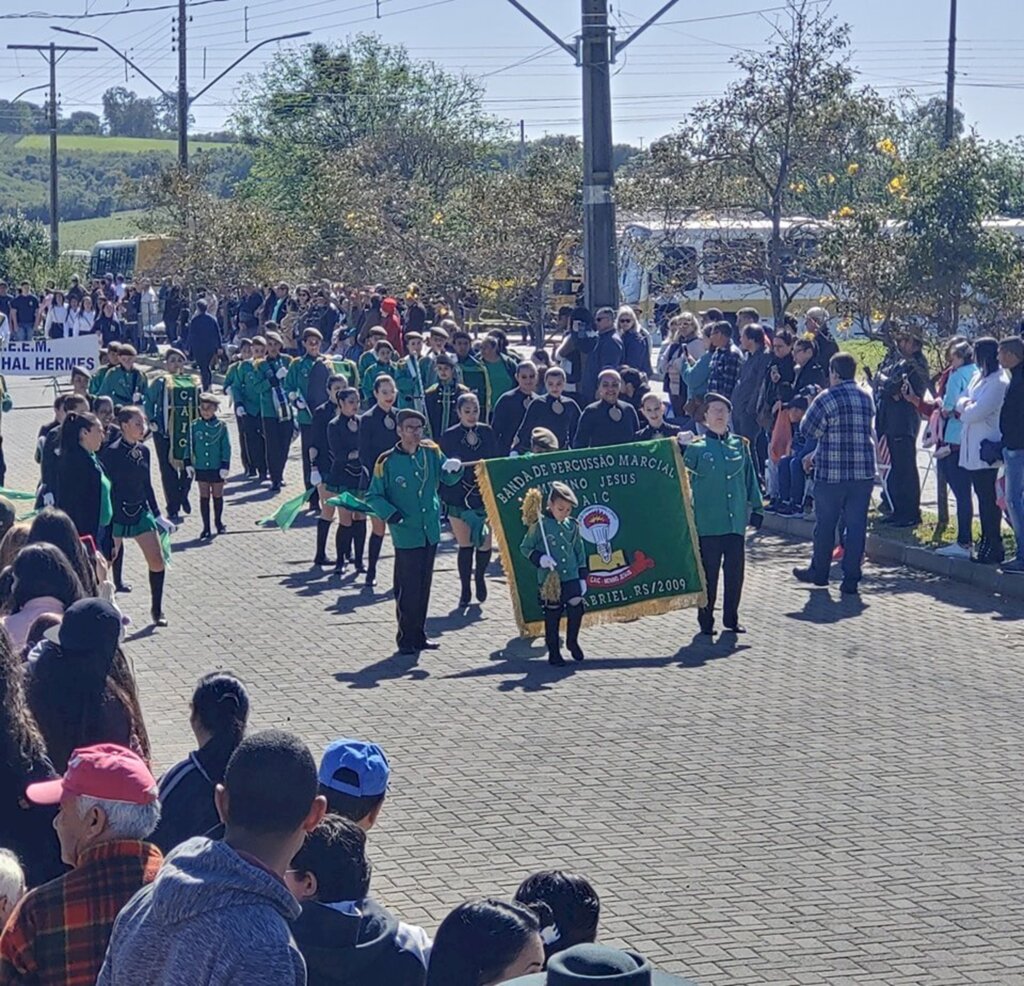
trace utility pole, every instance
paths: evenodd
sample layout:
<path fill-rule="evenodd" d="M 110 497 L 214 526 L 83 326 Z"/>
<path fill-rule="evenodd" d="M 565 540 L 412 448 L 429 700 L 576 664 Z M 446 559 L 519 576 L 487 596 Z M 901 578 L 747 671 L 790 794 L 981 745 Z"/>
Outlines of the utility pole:
<path fill-rule="evenodd" d="M 507 1 L 571 56 L 582 69 L 582 91 L 584 176 L 583 185 L 585 288 L 586 305 L 592 311 L 605 306 L 617 306 L 619 296 L 617 266 L 617 241 L 615 220 L 610 68 L 620 53 L 679 1 L 667 0 L 660 9 L 623 41 L 616 41 L 614 29 L 609 26 L 609 0 L 581 0 L 581 28 L 573 46 L 565 42 L 518 0 Z"/>
<path fill-rule="evenodd" d="M 177 112 L 178 120 L 178 161 L 180 169 L 184 172 L 188 170 L 188 121 L 190 101 L 187 84 L 187 30 L 186 25 L 187 17 L 186 0 L 178 0 L 177 48 L 178 58 Z"/>
<path fill-rule="evenodd" d="M 96 47 L 62 46 L 52 43 L 45 45 L 9 44 L 6 48 L 14 50 L 31 50 L 36 51 L 49 61 L 49 88 L 50 94 L 48 112 L 50 155 L 50 250 L 52 259 L 56 260 L 59 255 L 59 201 L 57 155 L 58 118 L 57 107 L 56 67 L 59 60 L 69 51 L 97 51 Z"/>
<path fill-rule="evenodd" d="M 947 76 L 943 146 L 948 147 L 953 142 L 955 125 L 955 109 L 954 100 L 955 96 L 957 12 L 957 0 L 950 0 L 950 9 Z"/>

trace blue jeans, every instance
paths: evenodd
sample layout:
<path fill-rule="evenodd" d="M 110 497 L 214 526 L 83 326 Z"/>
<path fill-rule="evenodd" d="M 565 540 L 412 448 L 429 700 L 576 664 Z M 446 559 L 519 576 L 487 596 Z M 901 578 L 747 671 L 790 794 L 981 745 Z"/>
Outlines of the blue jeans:
<path fill-rule="evenodd" d="M 1003 458 L 1005 469 L 1006 497 L 1008 511 L 1016 542 L 1016 560 L 1024 563 L 1024 450 L 1003 449 Z"/>
<path fill-rule="evenodd" d="M 862 577 L 862 563 L 865 546 L 868 510 L 873 486 L 873 479 L 836 483 L 816 482 L 814 490 L 815 502 L 815 524 L 813 538 L 813 554 L 810 568 L 812 577 L 817 581 L 827 581 L 836 540 L 836 530 L 841 516 L 845 522 L 844 555 L 842 562 L 843 581 L 858 583 Z"/>
<path fill-rule="evenodd" d="M 783 457 L 778 465 L 779 499 L 797 508 L 801 507 L 803 503 L 806 485 L 806 475 L 804 471 L 802 454 Z"/>
<path fill-rule="evenodd" d="M 970 547 L 973 541 L 973 502 L 970 472 L 959 465 L 959 446 L 954 446 L 951 454 L 939 460 L 939 470 L 946 479 L 948 487 L 953 491 L 956 502 L 957 526 L 957 543 L 962 546 Z"/>

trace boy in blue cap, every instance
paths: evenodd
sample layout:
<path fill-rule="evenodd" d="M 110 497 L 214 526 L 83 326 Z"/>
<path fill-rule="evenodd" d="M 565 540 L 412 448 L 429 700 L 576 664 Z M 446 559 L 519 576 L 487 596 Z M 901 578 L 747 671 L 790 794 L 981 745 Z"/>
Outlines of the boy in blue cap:
<path fill-rule="evenodd" d="M 327 746 L 321 760 L 318 773 L 319 793 L 327 799 L 327 812 L 347 817 L 367 833 L 377 821 L 388 789 L 390 766 L 384 751 L 375 744 L 351 738 L 343 738 L 334 741 Z"/>

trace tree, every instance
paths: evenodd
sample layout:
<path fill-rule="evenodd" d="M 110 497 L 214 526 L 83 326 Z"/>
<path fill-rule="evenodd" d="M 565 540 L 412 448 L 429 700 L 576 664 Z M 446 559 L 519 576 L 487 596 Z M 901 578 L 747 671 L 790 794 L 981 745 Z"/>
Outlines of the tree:
<path fill-rule="evenodd" d="M 60 121 L 59 128 L 61 133 L 77 135 L 99 135 L 102 131 L 101 120 L 97 114 L 85 111 L 76 111 L 68 118 Z"/>
<path fill-rule="evenodd" d="M 663 205 L 685 216 L 699 210 L 718 214 L 763 217 L 772 224 L 765 256 L 738 256 L 745 277 L 756 276 L 770 294 L 776 321 L 780 321 L 788 302 L 799 285 L 793 285 L 793 254 L 799 245 L 785 240 L 781 231 L 784 217 L 803 214 L 824 215 L 847 195 L 842 183 L 858 174 L 866 149 L 873 147 L 888 115 L 886 104 L 870 90 L 854 88 L 854 74 L 849 65 L 849 27 L 828 16 L 827 9 L 806 0 L 789 0 L 787 11 L 773 29 L 768 49 L 758 53 L 742 52 L 732 59 L 743 74 L 720 98 L 697 105 L 676 135 L 654 147 L 647 159 L 654 166 L 651 180 L 662 187 L 657 197 Z"/>
<path fill-rule="evenodd" d="M 108 133 L 113 136 L 141 137 L 145 138 L 156 136 L 158 132 L 155 101 L 151 99 L 141 97 L 123 87 L 114 87 L 105 91 L 102 97 L 103 113 Z"/>

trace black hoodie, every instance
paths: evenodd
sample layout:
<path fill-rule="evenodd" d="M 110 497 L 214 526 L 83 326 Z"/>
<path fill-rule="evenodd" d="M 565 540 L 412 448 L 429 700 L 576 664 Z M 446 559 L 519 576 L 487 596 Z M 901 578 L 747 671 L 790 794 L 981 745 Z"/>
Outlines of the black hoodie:
<path fill-rule="evenodd" d="M 396 917 L 371 899 L 364 899 L 355 907 L 338 910 L 340 906 L 309 902 L 302 904 L 302 913 L 292 924 L 293 936 L 306 962 L 308 986 L 423 986 L 426 976 L 425 960 L 421 956 L 425 935 L 420 931 L 401 924 Z"/>

